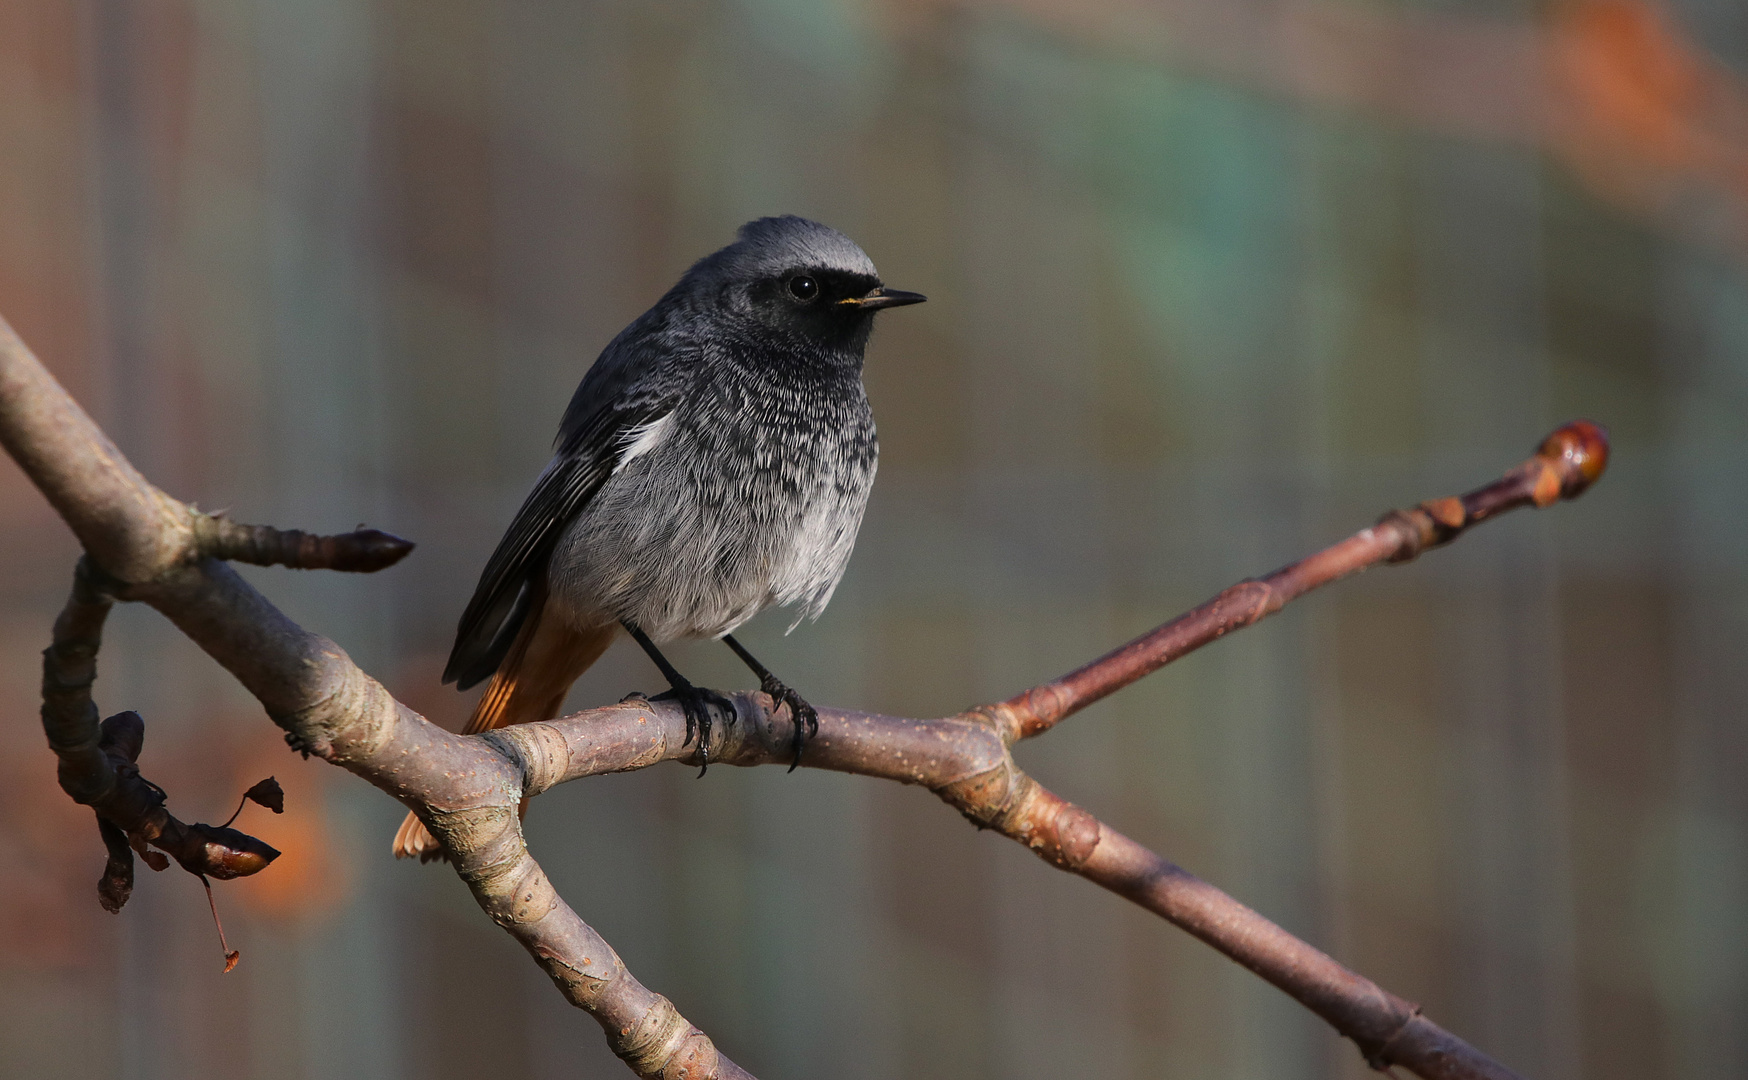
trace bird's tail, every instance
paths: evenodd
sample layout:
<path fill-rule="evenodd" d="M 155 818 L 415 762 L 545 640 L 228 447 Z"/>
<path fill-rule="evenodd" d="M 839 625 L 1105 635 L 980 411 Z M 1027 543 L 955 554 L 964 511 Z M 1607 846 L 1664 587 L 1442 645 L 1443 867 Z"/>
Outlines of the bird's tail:
<path fill-rule="evenodd" d="M 607 649 L 619 630 L 615 623 L 589 630 L 577 630 L 537 599 L 510 649 L 493 676 L 462 733 L 474 734 L 514 724 L 544 721 L 556 717 L 571 686 Z M 393 852 L 397 858 L 418 857 L 423 862 L 446 857 L 441 846 L 415 815 L 409 813 L 394 837 Z M 525 799 L 520 810 L 525 813 L 527 803 Z"/>

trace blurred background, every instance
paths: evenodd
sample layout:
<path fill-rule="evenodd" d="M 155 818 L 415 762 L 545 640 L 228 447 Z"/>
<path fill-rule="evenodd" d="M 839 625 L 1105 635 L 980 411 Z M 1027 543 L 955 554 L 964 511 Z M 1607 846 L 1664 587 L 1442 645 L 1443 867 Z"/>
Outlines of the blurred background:
<path fill-rule="evenodd" d="M 236 518 L 334 532 L 365 522 L 419 541 L 406 563 L 374 577 L 245 570 L 270 596 L 440 723 L 459 726 L 472 700 L 437 683 L 456 619 L 484 559 L 541 465 L 571 388 L 609 337 L 750 216 L 796 211 L 842 228 L 927 306 L 884 317 L 866 369 L 885 454 L 856 558 L 829 614 L 785 639 L 775 615 L 747 629 L 749 646 L 815 701 L 920 716 L 943 715 L 1056 675 L 1225 587 L 1342 537 L 1386 509 L 1478 486 L 1576 415 L 1610 425 L 1616 453 L 1607 478 L 1580 502 L 1505 519 L 1417 562 L 1335 586 L 1107 701 L 1018 752 L 1043 782 L 1324 948 L 1536 1080 L 1748 1076 L 1748 520 L 1748 7 L 1728 0 L 279 0 L 0 0 L 0 311 L 155 482 Z M 240 968 L 228 976 L 197 881 L 148 873 L 119 917 L 94 902 L 103 856 L 89 813 L 62 796 L 36 720 L 39 657 L 78 553 L 65 529 L 9 461 L 0 491 L 0 1075 L 39 1078 L 549 1078 L 629 1075 L 448 871 L 387 858 L 400 807 L 339 770 L 292 755 L 255 703 L 151 610 L 117 610 L 100 660 L 99 706 L 146 715 L 145 768 L 184 819 L 222 820 L 246 785 L 274 773 L 289 793 L 284 818 L 248 809 L 241 823 L 286 853 L 260 877 L 216 887 Z M 1360 1078 L 1359 1055 L 1291 1001 L 1180 932 L 964 821 L 924 792 L 841 775 L 665 767 L 554 790 L 529 815 L 531 845 L 569 901 L 661 992 L 760 1077 Z M 575 708 L 659 688 L 659 675 L 623 642 L 574 691 Z M 695 644 L 674 655 L 700 683 L 751 685 L 726 649 Z"/>

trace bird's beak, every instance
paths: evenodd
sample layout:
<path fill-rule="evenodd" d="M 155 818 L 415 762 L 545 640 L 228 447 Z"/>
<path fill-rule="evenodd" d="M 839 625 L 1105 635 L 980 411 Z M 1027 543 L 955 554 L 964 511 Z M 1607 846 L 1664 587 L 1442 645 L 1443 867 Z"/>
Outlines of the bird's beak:
<path fill-rule="evenodd" d="M 919 293 L 879 287 L 862 297 L 847 298 L 838 302 L 839 306 L 846 306 L 868 311 L 914 304 L 923 302 L 928 298 Z"/>

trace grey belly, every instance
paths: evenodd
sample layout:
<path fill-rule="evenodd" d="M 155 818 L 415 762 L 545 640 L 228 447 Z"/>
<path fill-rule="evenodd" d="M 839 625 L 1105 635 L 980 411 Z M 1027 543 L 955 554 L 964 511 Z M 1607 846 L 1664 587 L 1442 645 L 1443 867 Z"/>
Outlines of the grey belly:
<path fill-rule="evenodd" d="M 659 643 L 681 637 L 720 637 L 772 605 L 800 605 L 794 622 L 822 612 L 848 562 L 872 476 L 840 483 L 841 470 L 826 462 L 797 489 L 794 478 L 752 475 L 707 491 L 662 448 L 632 461 L 613 475 L 565 531 L 548 566 L 549 597 L 572 622 L 583 627 L 630 621 Z"/>

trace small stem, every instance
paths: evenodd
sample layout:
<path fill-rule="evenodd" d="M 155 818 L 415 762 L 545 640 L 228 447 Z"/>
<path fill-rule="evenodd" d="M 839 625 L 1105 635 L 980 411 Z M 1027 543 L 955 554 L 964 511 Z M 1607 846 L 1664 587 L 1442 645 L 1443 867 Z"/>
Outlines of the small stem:
<path fill-rule="evenodd" d="M 219 827 L 222 828 L 228 828 L 238 817 L 248 801 L 248 796 L 246 794 L 240 798 L 238 806 L 231 816 Z"/>
<path fill-rule="evenodd" d="M 209 881 L 205 874 L 197 875 L 205 889 L 211 912 L 220 938 L 221 946 L 225 961 L 224 972 L 228 973 L 235 968 L 240 959 L 240 952 L 229 948 L 219 915 L 216 908 L 216 901 Z"/>

